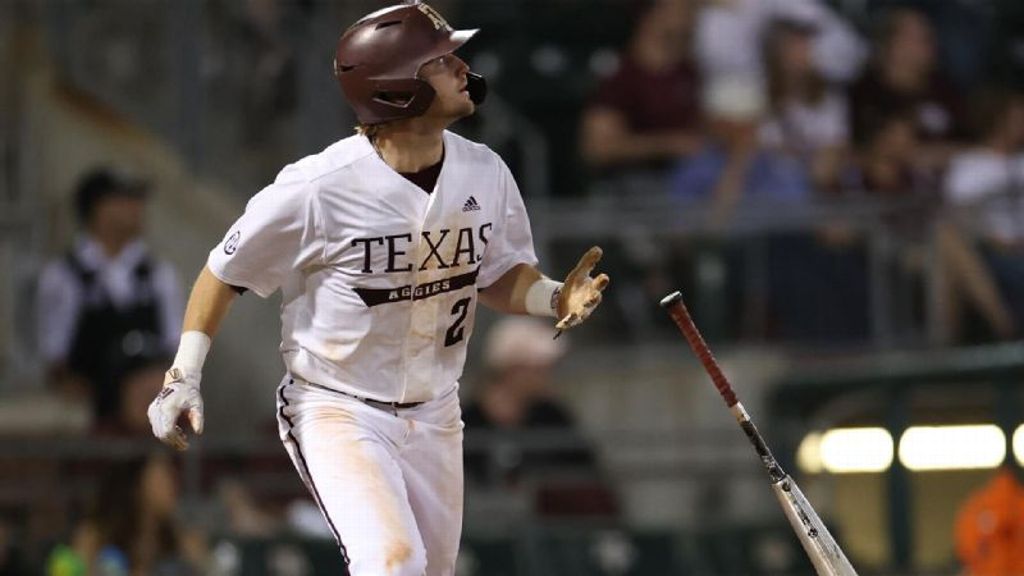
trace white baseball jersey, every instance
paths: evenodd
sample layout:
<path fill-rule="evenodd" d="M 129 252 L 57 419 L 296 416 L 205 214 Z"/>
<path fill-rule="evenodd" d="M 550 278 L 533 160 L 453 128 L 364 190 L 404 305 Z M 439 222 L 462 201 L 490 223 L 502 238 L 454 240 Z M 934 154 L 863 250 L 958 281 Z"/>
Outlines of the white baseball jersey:
<path fill-rule="evenodd" d="M 446 131 L 444 137 L 445 158 L 435 187 L 430 195 L 385 164 L 366 137 L 354 135 L 282 169 L 275 182 L 254 196 L 220 245 L 211 251 L 207 267 L 224 283 L 249 289 L 264 298 L 282 289 L 282 351 L 288 371 L 305 380 L 352 394 L 387 402 L 417 402 L 432 399 L 451 389 L 461 374 L 475 315 L 478 288 L 486 288 L 518 263 L 536 264 L 529 221 L 517 186 L 505 163 L 491 149 Z"/>

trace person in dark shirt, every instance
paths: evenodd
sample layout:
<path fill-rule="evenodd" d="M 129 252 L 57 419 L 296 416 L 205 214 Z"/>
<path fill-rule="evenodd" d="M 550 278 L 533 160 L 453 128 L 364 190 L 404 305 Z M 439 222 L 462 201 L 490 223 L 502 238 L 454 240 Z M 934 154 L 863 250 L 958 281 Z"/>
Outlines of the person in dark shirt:
<path fill-rule="evenodd" d="M 697 70 L 689 55 L 693 20 L 692 8 L 688 0 L 650 0 L 642 4 L 633 34 L 616 73 L 603 82 L 583 114 L 581 141 L 582 155 L 596 170 L 665 168 L 679 157 L 695 152 L 701 144 L 700 85 Z"/>
<path fill-rule="evenodd" d="M 933 29 L 925 15 L 912 9 L 900 8 L 889 12 L 882 21 L 874 63 L 854 85 L 851 90 L 851 122 L 855 141 L 863 143 L 878 124 L 897 110 L 910 112 L 917 135 L 924 144 L 917 154 L 919 163 L 938 168 L 945 164 L 955 149 L 955 144 L 966 139 L 966 108 L 961 94 L 936 68 L 937 53 Z"/>
<path fill-rule="evenodd" d="M 495 326 L 488 335 L 484 357 L 489 371 L 487 381 L 473 400 L 466 405 L 462 416 L 469 441 L 465 458 L 466 477 L 478 486 L 513 490 L 529 481 L 538 481 L 537 506 L 543 514 L 611 513 L 615 508 L 613 496 L 602 480 L 596 455 L 579 432 L 571 412 L 554 397 L 548 385 L 552 367 L 565 352 L 565 339 L 552 340 L 545 326 L 526 318 L 506 318 Z"/>
<path fill-rule="evenodd" d="M 704 147 L 700 77 L 691 53 L 696 3 L 691 0 L 643 0 L 632 3 L 635 16 L 630 38 L 621 52 L 617 70 L 598 85 L 580 118 L 580 153 L 592 178 L 587 194 L 616 203 L 659 199 L 668 195 L 668 182 L 672 168 L 680 158 L 692 156 Z M 634 337 L 644 337 L 653 333 L 657 325 L 652 316 L 662 314 L 654 307 L 636 314 L 635 301 L 656 301 L 672 282 L 668 271 L 671 264 L 670 251 L 661 248 L 637 250 L 636 246 L 653 247 L 657 243 L 641 230 L 629 230 L 629 239 L 609 249 L 609 260 L 622 260 L 629 279 L 612 296 L 612 307 L 619 310 L 624 334 Z"/>
<path fill-rule="evenodd" d="M 146 413 L 147 408 L 153 397 L 158 394 L 163 384 L 165 369 L 170 360 L 166 356 L 158 354 L 152 355 L 147 353 L 129 358 L 121 368 L 116 388 L 118 392 L 118 413 L 95 424 L 95 432 L 101 435 L 119 437 L 147 437 L 153 432 Z"/>
<path fill-rule="evenodd" d="M 865 141 L 859 152 L 859 157 L 853 178 L 849 179 L 846 187 L 873 196 L 884 198 L 892 198 L 911 195 L 922 187 L 920 167 L 915 161 L 916 155 L 922 145 L 915 129 L 913 112 L 903 110 L 877 116 L 866 130 Z"/>
<path fill-rule="evenodd" d="M 91 400 L 96 426 L 103 426 L 118 417 L 120 396 L 118 385 L 128 367 L 136 358 L 158 354 L 171 355 L 179 336 L 183 301 L 178 275 L 171 265 L 155 257 L 141 238 L 145 227 L 145 197 L 149 189 L 148 183 L 107 167 L 100 167 L 84 175 L 78 184 L 75 195 L 75 207 L 82 233 L 67 252 L 47 265 L 40 277 L 36 302 L 40 353 L 46 365 L 51 386 L 59 392 Z"/>

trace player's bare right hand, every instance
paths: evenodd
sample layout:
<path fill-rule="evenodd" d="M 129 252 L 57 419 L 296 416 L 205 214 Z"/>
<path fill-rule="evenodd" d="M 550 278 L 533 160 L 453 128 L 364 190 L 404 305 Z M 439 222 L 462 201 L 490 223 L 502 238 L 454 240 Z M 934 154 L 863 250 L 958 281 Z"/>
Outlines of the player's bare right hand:
<path fill-rule="evenodd" d="M 199 387 L 199 375 L 187 374 L 178 368 L 172 368 L 166 372 L 163 388 L 149 406 L 147 413 L 154 435 L 163 442 L 181 451 L 187 449 L 188 443 L 185 432 L 176 422 L 180 416 L 186 413 L 194 434 L 201 434 L 203 429 L 203 402 Z"/>

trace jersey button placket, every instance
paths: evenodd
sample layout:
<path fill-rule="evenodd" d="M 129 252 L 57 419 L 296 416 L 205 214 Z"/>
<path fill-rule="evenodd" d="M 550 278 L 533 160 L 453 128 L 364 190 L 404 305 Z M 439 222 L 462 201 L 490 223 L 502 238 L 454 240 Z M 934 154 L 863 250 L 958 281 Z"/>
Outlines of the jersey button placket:
<path fill-rule="evenodd" d="M 398 401 L 404 402 L 409 388 L 409 381 L 415 369 L 415 345 L 418 307 L 415 295 L 418 284 L 419 273 L 417 269 L 423 242 L 422 237 L 422 227 L 413 231 L 415 249 L 410 252 L 415 256 L 412 270 L 408 273 L 410 289 L 410 297 L 408 321 L 402 356 L 402 388 Z"/>
<path fill-rule="evenodd" d="M 411 338 L 413 345 L 409 377 L 411 390 L 420 393 L 429 385 L 429 380 L 432 376 L 434 359 L 433 353 L 433 347 L 436 336 L 435 322 L 436 316 L 436 299 L 419 299 L 414 303 L 413 322 Z"/>
<path fill-rule="evenodd" d="M 416 291 L 423 281 L 429 281 L 428 274 L 420 270 L 428 252 L 423 232 L 427 227 L 428 217 L 435 198 L 432 194 L 422 207 L 417 228 L 414 232 L 415 248 L 411 252 L 414 257 L 410 274 L 411 296 L 410 321 L 407 330 L 405 347 L 403 388 L 401 397 L 404 402 L 410 389 L 418 389 L 416 382 L 419 378 L 422 367 L 423 330 L 426 326 L 424 315 L 424 309 L 428 299 L 416 299 Z"/>
<path fill-rule="evenodd" d="M 433 375 L 434 354 L 433 350 L 436 333 L 437 304 L 436 299 L 423 297 L 416 299 L 416 290 L 421 285 L 426 285 L 436 279 L 437 274 L 429 268 L 430 256 L 433 251 L 424 237 L 423 230 L 430 230 L 431 213 L 440 207 L 438 190 L 433 193 L 429 196 L 423 210 L 419 228 L 416 235 L 416 245 L 412 276 L 413 297 L 411 319 L 407 340 L 407 352 L 404 397 L 412 389 L 419 397 L 429 386 L 429 381 Z"/>

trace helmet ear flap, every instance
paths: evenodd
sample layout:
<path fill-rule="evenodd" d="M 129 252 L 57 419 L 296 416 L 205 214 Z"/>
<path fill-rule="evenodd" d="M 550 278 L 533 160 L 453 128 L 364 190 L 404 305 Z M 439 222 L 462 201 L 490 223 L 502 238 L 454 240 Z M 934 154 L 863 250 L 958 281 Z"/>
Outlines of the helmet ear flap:
<path fill-rule="evenodd" d="M 471 72 L 467 72 L 467 88 L 471 101 L 478 106 L 483 103 L 486 98 L 487 92 L 487 85 L 486 80 L 482 75 Z"/>
<path fill-rule="evenodd" d="M 388 92 L 378 91 L 372 95 L 372 100 L 378 103 L 389 106 L 394 106 L 402 109 L 406 108 L 413 98 L 413 94 L 409 92 L 398 92 L 394 91 Z"/>
<path fill-rule="evenodd" d="M 335 77 L 340 79 L 341 75 L 344 73 L 350 72 L 358 67 L 357 65 L 346 65 L 339 62 L 336 57 L 333 62 L 333 68 Z"/>
<path fill-rule="evenodd" d="M 383 80 L 377 82 L 370 99 L 379 116 L 390 118 L 398 118 L 420 115 L 428 109 L 436 94 L 435 90 L 427 82 L 417 79 L 401 79 L 399 80 Z"/>

